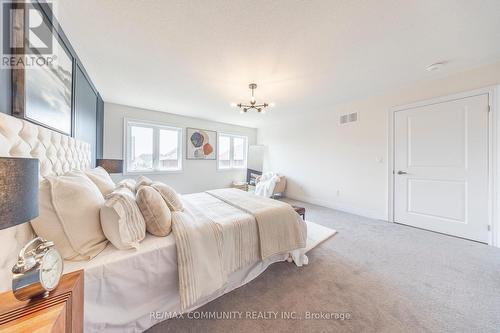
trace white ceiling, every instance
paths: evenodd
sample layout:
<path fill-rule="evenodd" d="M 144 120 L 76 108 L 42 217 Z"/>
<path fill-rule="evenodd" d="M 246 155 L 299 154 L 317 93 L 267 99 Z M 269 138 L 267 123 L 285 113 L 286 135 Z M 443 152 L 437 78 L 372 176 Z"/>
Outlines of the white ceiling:
<path fill-rule="evenodd" d="M 389 89 L 450 74 L 500 60 L 500 0 L 494 0 L 273 0 L 167 0 L 59 0 L 56 4 L 56 15 L 105 101 L 255 127 L 265 122 L 301 112 L 331 112 L 333 104 L 383 92 Z M 267 114 L 240 114 L 229 106 L 231 102 L 246 102 L 249 98 L 248 85 L 251 81 L 260 85 L 256 92 L 257 101 L 276 102 L 276 107 Z M 425 66 L 438 61 L 447 61 L 448 65 L 438 72 L 427 73 Z"/>

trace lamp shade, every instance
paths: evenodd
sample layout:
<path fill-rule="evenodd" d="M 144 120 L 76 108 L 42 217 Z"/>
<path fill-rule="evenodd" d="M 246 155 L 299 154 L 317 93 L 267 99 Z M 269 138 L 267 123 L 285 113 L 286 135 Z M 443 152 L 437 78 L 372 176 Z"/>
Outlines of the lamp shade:
<path fill-rule="evenodd" d="M 101 167 L 105 169 L 108 173 L 122 173 L 123 171 L 123 160 L 115 159 L 97 159 L 96 161 L 96 165 Z"/>
<path fill-rule="evenodd" d="M 3 229 L 27 222 L 32 219 L 38 216 L 39 200 L 39 178 L 38 159 L 24 158 L 20 158 L 0 157 L 0 229 Z"/>

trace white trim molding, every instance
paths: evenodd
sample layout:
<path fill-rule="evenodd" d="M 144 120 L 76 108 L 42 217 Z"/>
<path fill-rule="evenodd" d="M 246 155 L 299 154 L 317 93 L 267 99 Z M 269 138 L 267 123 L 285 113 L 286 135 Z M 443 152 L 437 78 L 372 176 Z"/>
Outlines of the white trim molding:
<path fill-rule="evenodd" d="M 492 211 L 490 245 L 500 247 L 500 224 L 499 220 L 500 204 L 500 197 L 499 193 L 500 187 L 500 137 L 499 133 L 500 127 L 500 118 L 499 114 L 500 110 L 500 86 L 497 86 L 492 89 L 490 96 L 490 113 L 492 129 L 491 130 L 491 150 L 492 154 L 491 163 L 492 168 L 491 172 L 492 176 L 491 189 L 491 201 Z"/>
<path fill-rule="evenodd" d="M 498 220 L 499 216 L 500 208 L 499 196 L 498 192 L 500 188 L 500 137 L 498 131 L 500 128 L 500 118 L 498 114 L 500 110 L 500 85 L 469 91 L 421 101 L 414 103 L 393 107 L 388 110 L 388 129 L 389 127 L 388 137 L 388 222 L 394 222 L 394 139 L 394 118 L 397 111 L 405 110 L 423 106 L 429 105 L 471 97 L 479 95 L 488 94 L 490 110 L 489 115 L 489 176 L 489 235 L 488 244 L 493 246 L 500 247 L 500 224 Z"/>
<path fill-rule="evenodd" d="M 222 132 L 217 132 L 217 159 L 216 157 L 217 163 L 217 171 L 225 171 L 238 170 L 247 169 L 248 161 L 248 156 L 249 140 L 247 136 Z M 230 167 L 220 167 L 220 142 L 221 142 L 220 138 L 221 136 L 230 138 L 230 161 L 229 159 Z M 245 141 L 244 160 L 244 165 L 240 166 L 234 166 L 234 139 L 236 138 L 242 139 Z"/>
<path fill-rule="evenodd" d="M 147 121 L 128 118 L 124 118 L 123 143 L 123 158 L 125 165 L 123 175 L 159 174 L 178 173 L 183 173 L 183 134 L 184 130 L 183 128 L 160 122 Z M 153 140 L 152 144 L 153 154 L 153 168 L 149 170 L 129 170 L 129 162 L 131 149 L 130 128 L 135 125 L 140 127 L 151 128 L 153 131 Z M 160 135 L 159 131 L 163 129 L 177 132 L 177 152 L 178 160 L 177 158 L 178 168 L 174 169 L 161 169 L 159 165 L 160 157 Z"/>

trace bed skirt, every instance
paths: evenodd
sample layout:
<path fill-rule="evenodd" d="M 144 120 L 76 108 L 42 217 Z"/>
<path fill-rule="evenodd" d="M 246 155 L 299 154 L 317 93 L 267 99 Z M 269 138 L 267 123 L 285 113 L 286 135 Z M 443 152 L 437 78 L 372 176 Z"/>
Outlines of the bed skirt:
<path fill-rule="evenodd" d="M 172 234 L 166 237 L 155 237 L 150 235 L 142 242 L 139 250 L 118 251 L 109 245 L 97 258 L 88 262 L 65 262 L 65 273 L 81 269 L 85 271 L 84 312 L 85 310 L 84 328 L 85 332 L 141 332 L 170 317 L 181 313 L 181 308 L 178 282 L 177 259 L 175 241 Z M 273 263 L 288 260 L 289 254 L 279 254 L 240 269 L 230 274 L 227 285 L 189 310 L 194 310 L 224 294 L 229 292 L 249 282 L 265 271 L 267 267 Z"/>

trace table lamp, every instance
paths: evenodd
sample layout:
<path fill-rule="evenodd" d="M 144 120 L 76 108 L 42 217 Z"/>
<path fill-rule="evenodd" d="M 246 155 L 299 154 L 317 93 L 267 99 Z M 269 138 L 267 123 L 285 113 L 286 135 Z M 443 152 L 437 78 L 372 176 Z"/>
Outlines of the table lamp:
<path fill-rule="evenodd" d="M 38 216 L 39 202 L 39 178 L 38 159 L 24 158 L 0 157 L 0 230 L 28 222 Z"/>
<path fill-rule="evenodd" d="M 39 159 L 23 158 L 0 157 L 0 229 L 4 229 L 25 223 L 37 217 L 39 212 Z M 61 277 L 63 273 L 63 260 L 58 251 L 54 248 L 55 244 L 40 237 L 36 237 L 28 242 L 19 252 L 18 259 L 12 270 L 12 291 L 17 300 L 24 301 L 40 296 L 44 297 L 58 286 Z"/>

